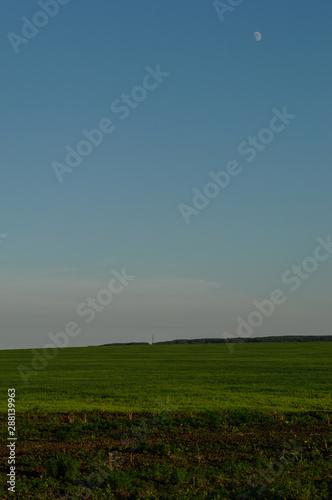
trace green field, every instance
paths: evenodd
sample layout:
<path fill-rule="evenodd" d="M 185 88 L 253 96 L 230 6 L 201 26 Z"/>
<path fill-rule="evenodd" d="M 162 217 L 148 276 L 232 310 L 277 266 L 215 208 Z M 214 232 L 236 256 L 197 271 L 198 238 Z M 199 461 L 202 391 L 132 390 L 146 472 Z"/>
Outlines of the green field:
<path fill-rule="evenodd" d="M 60 350 L 57 357 L 49 361 L 45 368 L 30 376 L 28 385 L 23 383 L 17 369 L 19 365 L 31 366 L 33 355 L 30 350 L 0 351 L 0 381 L 4 396 L 1 400 L 0 435 L 0 498 L 11 498 L 4 479 L 8 473 L 7 422 L 6 408 L 8 388 L 15 388 L 17 451 L 16 460 L 17 498 L 36 500 L 89 498 L 93 500 L 128 499 L 172 500 L 179 499 L 234 500 L 254 498 L 281 500 L 330 500 L 332 496 L 331 380 L 332 342 L 295 343 L 247 343 L 234 345 L 232 354 L 226 344 L 157 345 L 71 348 Z"/>
<path fill-rule="evenodd" d="M 0 412 L 6 412 L 7 388 L 16 388 L 16 407 L 18 412 L 40 411 L 45 412 L 73 412 L 105 409 L 112 412 L 135 411 L 154 411 L 168 399 L 173 410 L 178 412 L 239 409 L 295 411 L 306 410 L 332 410 L 331 392 L 332 380 L 332 343 L 326 342 L 289 343 L 235 344 L 233 354 L 225 344 L 162 345 L 69 348 L 59 350 L 56 358 L 49 361 L 45 369 L 30 377 L 27 386 L 23 383 L 17 369 L 20 364 L 30 367 L 33 356 L 30 350 L 14 350 L 0 351 L 0 384 L 5 391 L 0 403 Z"/>
<path fill-rule="evenodd" d="M 271 413 L 234 410 L 229 412 L 203 412 L 186 416 L 182 414 L 134 414 L 98 412 L 77 413 L 17 414 L 17 433 L 19 440 L 17 451 L 17 486 L 14 497 L 19 499 L 43 500 L 47 499 L 80 500 L 87 498 L 91 500 L 138 500 L 187 500 L 332 500 L 332 444 L 331 427 L 332 415 L 325 412 Z M 7 459 L 5 415 L 0 415 L 0 499 L 13 498 L 13 493 L 7 492 L 5 481 L 8 470 Z"/>

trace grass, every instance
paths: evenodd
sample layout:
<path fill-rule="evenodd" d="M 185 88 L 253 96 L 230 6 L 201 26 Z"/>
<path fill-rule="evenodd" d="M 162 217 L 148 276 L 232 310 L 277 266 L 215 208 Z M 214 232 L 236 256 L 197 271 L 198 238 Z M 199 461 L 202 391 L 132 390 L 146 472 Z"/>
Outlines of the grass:
<path fill-rule="evenodd" d="M 234 345 L 234 352 L 230 353 L 226 344 L 127 346 L 71 348 L 59 350 L 57 358 L 49 361 L 45 369 L 29 377 L 29 385 L 24 385 L 16 367 L 21 364 L 30 367 L 33 356 L 30 350 L 16 350 L 0 351 L 0 383 L 3 388 L 15 387 L 16 391 L 16 409 L 21 412 L 58 412 L 69 411 L 74 412 L 104 409 L 111 412 L 151 411 L 168 398 L 173 408 L 180 412 L 231 409 L 292 411 L 307 410 L 326 410 L 332 408 L 331 390 L 332 380 L 331 360 L 332 356 L 332 343 L 326 342 L 302 343 L 282 343 L 240 344 Z M 6 396 L 0 399 L 0 412 L 6 412 Z"/>
<path fill-rule="evenodd" d="M 119 499 L 216 499 L 330 500 L 332 496 L 332 440 L 330 416 L 325 412 L 278 413 L 259 411 L 246 411 L 242 410 L 210 411 L 187 415 L 182 413 L 165 415 L 152 429 L 151 414 L 133 413 L 130 419 L 127 414 L 96 412 L 71 414 L 57 413 L 18 414 L 17 423 L 20 445 L 17 461 L 17 484 L 15 497 L 25 499 Z M 0 446 L 0 477 L 6 478 L 5 446 Z M 137 437 L 135 429 L 148 421 L 146 434 Z M 4 482 L 0 482 L 0 498 L 11 498 L 6 492 Z M 124 435 L 134 436 L 130 442 L 122 439 Z M 1 424 L 5 424 L 5 415 L 0 415 Z M 108 423 L 118 421 L 117 429 Z M 61 436 L 54 431 L 66 430 Z M 33 427 L 33 438 L 28 432 Z M 68 425 L 73 431 L 67 434 Z"/>
<path fill-rule="evenodd" d="M 234 344 L 234 352 L 230 353 L 226 344 L 204 345 L 180 345 L 72 348 L 60 350 L 58 356 L 24 386 L 16 367 L 21 364 L 30 365 L 32 357 L 31 351 L 0 351 L 0 384 L 4 389 L 0 404 L 0 477 L 5 478 L 8 471 L 6 441 L 7 433 L 6 418 L 7 388 L 16 388 L 17 481 L 15 497 L 25 499 L 142 499 L 223 499 L 332 500 L 331 368 L 332 342 L 307 343 Z M 0 479 L 0 498 L 10 498 L 5 481 Z"/>

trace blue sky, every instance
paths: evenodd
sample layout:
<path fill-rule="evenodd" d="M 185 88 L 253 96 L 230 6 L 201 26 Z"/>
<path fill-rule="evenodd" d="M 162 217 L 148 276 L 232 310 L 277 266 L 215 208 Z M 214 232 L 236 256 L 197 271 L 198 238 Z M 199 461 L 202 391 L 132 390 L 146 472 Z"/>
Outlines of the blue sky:
<path fill-rule="evenodd" d="M 264 300 L 274 288 L 288 289 L 280 278 L 287 269 L 313 254 L 317 237 L 326 238 L 331 232 L 331 159 L 330 150 L 331 112 L 330 22 L 332 7 L 328 0 L 313 2 L 306 0 L 245 0 L 220 19 L 212 2 L 204 0 L 156 2 L 70 0 L 26 43 L 18 44 L 16 54 L 7 34 L 22 35 L 23 17 L 31 21 L 41 8 L 37 1 L 2 2 L 0 19 L 2 148 L 1 216 L 0 233 L 9 235 L 0 239 L 2 348 L 43 347 L 49 332 L 60 331 L 68 320 L 77 320 L 76 305 L 106 286 L 114 269 L 125 269 L 136 278 L 72 341 L 70 345 L 86 345 L 110 342 L 146 341 L 179 338 L 218 337 L 236 330 L 238 316 L 246 317 L 253 309 L 253 300 Z M 317 269 L 252 335 L 331 334 L 330 290 L 332 259 L 320 263 Z M 84 138 L 81 131 L 95 129 L 103 118 L 111 119 L 115 128 L 71 173 L 64 174 L 61 184 L 52 167 L 54 161 L 65 164 L 66 146 L 74 148 Z M 193 188 L 201 190 L 210 181 L 209 172 L 224 170 L 230 160 L 238 161 L 242 171 L 186 225 L 178 205 L 192 206 Z M 239 144 L 269 125 L 275 107 L 281 112 L 285 105 L 294 118 L 250 163 L 238 151 Z M 122 120 L 111 108 L 112 103 L 142 84 L 148 68 L 170 73 Z M 252 33 L 260 31 L 263 38 L 257 43 Z"/>

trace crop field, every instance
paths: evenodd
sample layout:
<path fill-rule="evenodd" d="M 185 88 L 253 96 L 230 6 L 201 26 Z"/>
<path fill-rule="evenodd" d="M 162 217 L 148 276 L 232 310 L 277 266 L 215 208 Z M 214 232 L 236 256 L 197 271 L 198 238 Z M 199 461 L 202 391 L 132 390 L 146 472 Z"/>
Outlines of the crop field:
<path fill-rule="evenodd" d="M 100 410 L 113 411 L 152 411 L 158 408 L 158 401 L 168 399 L 174 410 L 181 412 L 229 409 L 272 410 L 332 410 L 331 390 L 332 382 L 332 342 L 292 343 L 234 344 L 232 353 L 226 344 L 166 345 L 96 347 L 70 348 L 59 350 L 56 358 L 48 361 L 45 369 L 31 373 L 27 377 L 28 384 L 24 384 L 17 368 L 20 364 L 30 369 L 33 356 L 31 350 L 0 351 L 0 385 L 4 388 L 15 387 L 17 394 L 17 411 L 70 412 Z M 6 399 L 2 398 L 0 408 L 2 412 L 6 410 Z"/>
<path fill-rule="evenodd" d="M 41 370 L 29 376 L 28 383 L 24 384 L 17 370 L 18 365 L 31 366 L 32 354 L 30 350 L 0 351 L 2 397 L 0 419 L 0 498 L 90 500 L 127 499 L 225 499 L 332 500 L 332 451 L 331 364 L 332 344 L 328 342 L 237 344 L 231 353 L 226 344 L 92 347 L 64 349 Z M 8 388 L 16 388 L 16 494 L 7 491 L 8 455 L 7 392 Z"/>
<path fill-rule="evenodd" d="M 17 451 L 17 481 L 15 499 L 77 499 L 89 498 L 93 500 L 126 499 L 223 499 L 246 500 L 252 499 L 281 500 L 330 500 L 332 496 L 332 445 L 331 426 L 332 414 L 327 412 L 275 413 L 236 410 L 228 412 L 203 412 L 189 415 L 162 412 L 154 414 L 146 413 L 113 414 L 108 412 L 33 414 L 18 414 L 17 433 L 19 440 Z M 4 445 L 0 447 L 0 476 L 5 479 L 8 467 L 6 463 L 7 450 Z M 0 485 L 0 498 L 14 498 L 10 493 L 6 495 L 5 480 Z M 2 424 L 1 443 L 5 442 L 6 428 Z M 5 416 L 1 414 L 1 424 L 5 423 Z"/>

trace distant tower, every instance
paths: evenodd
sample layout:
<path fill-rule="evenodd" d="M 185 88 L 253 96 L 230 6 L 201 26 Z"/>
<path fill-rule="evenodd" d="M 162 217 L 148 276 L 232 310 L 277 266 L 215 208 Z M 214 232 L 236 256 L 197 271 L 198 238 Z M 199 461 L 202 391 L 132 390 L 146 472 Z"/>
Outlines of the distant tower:
<path fill-rule="evenodd" d="M 155 344 L 154 343 L 154 335 L 152 335 L 152 340 L 151 345 Z"/>

